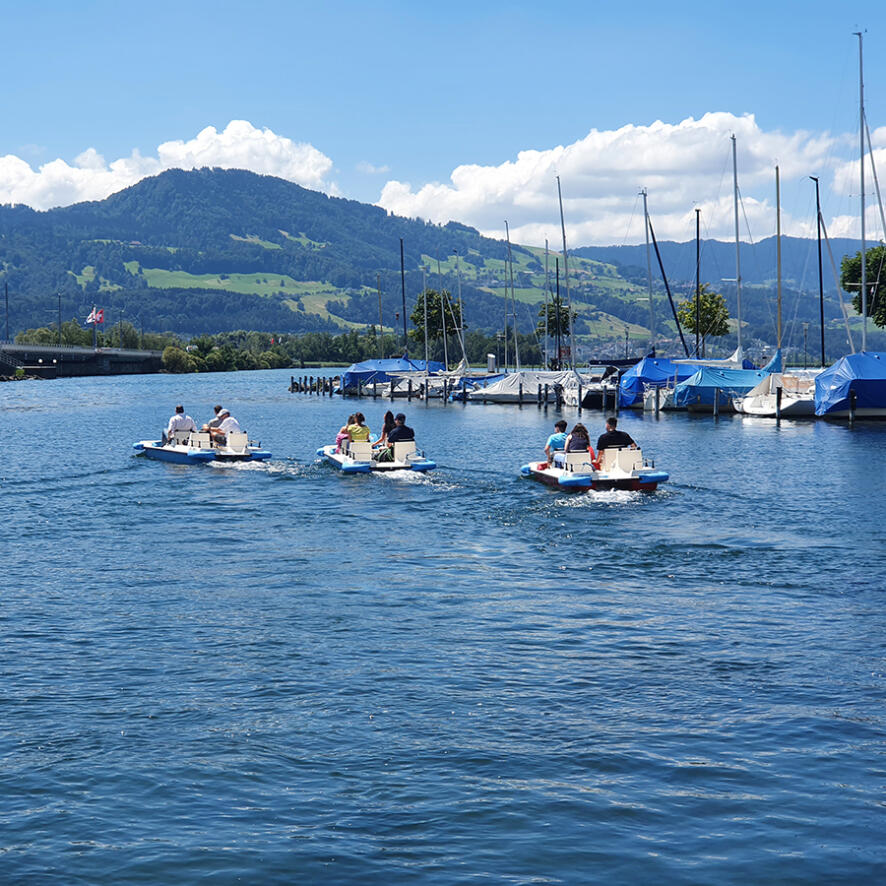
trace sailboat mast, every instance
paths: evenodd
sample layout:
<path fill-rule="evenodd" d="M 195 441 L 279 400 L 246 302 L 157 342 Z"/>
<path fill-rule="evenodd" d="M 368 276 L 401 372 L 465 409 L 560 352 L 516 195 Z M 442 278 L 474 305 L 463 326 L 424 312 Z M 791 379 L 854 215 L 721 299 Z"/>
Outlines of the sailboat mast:
<path fill-rule="evenodd" d="M 561 340 L 561 311 L 559 261 L 559 257 L 555 257 L 556 285 L 556 310 L 555 314 L 556 320 L 556 342 L 557 354 L 556 363 L 558 371 L 562 369 L 561 360 L 561 353 L 562 349 Z"/>
<path fill-rule="evenodd" d="M 564 273 L 567 298 L 567 305 L 569 325 L 570 349 L 570 368 L 575 370 L 574 326 L 568 270 L 568 259 L 564 215 L 560 179 L 558 175 L 556 178 L 557 182 L 563 246 L 564 268 Z"/>
<path fill-rule="evenodd" d="M 464 330 L 464 322 L 462 296 L 460 273 L 460 264 L 458 252 L 456 248 L 455 252 L 456 260 L 456 271 L 458 295 L 459 319 L 458 324 L 460 342 L 464 357 L 466 355 L 465 351 Z"/>
<path fill-rule="evenodd" d="M 695 352 L 696 358 L 700 357 L 700 343 L 699 339 L 700 333 L 700 212 L 700 208 L 696 208 L 696 286 L 695 309 Z"/>
<path fill-rule="evenodd" d="M 739 197 L 737 173 L 737 158 L 736 137 L 733 133 L 731 138 L 732 142 L 734 193 L 734 213 L 735 235 L 736 265 L 737 322 L 737 345 L 740 352 L 742 347 L 742 328 L 741 295 L 740 247 L 739 232 Z"/>
<path fill-rule="evenodd" d="M 779 167 L 775 166 L 776 180 L 777 233 L 776 243 L 777 251 L 777 348 L 781 350 L 782 344 L 782 256 L 780 192 L 780 182 Z"/>
<path fill-rule="evenodd" d="M 441 266 L 439 258 L 437 257 L 440 304 L 442 329 L 444 352 L 444 360 L 445 370 L 448 371 L 448 352 L 445 314 L 444 305 L 443 282 Z"/>
<path fill-rule="evenodd" d="M 425 372 L 429 373 L 429 354 L 428 331 L 428 316 L 426 274 L 428 269 L 428 265 L 422 264 L 421 268 L 422 274 L 422 295 L 424 318 L 424 333 L 425 367 Z"/>
<path fill-rule="evenodd" d="M 550 368 L 549 357 L 549 322 L 548 301 L 549 279 L 549 257 L 548 240 L 546 237 L 545 242 L 545 266 L 544 311 L 544 364 L 546 369 Z"/>
<path fill-rule="evenodd" d="M 826 365 L 825 354 L 824 318 L 823 297 L 822 247 L 821 232 L 822 234 L 821 219 L 819 178 L 812 176 L 809 177 L 815 182 L 816 192 L 817 230 L 818 262 L 819 288 L 820 306 L 820 328 L 821 350 L 821 365 L 824 369 Z"/>
<path fill-rule="evenodd" d="M 383 353 L 383 325 L 382 304 L 382 300 L 380 282 L 380 274 L 377 274 L 377 284 L 379 313 L 379 342 L 380 352 L 379 357 L 383 358 L 384 354 Z"/>
<path fill-rule="evenodd" d="M 514 284 L 513 267 L 513 263 L 508 223 L 505 219 L 509 272 L 514 325 L 514 339 L 515 369 L 519 372 L 521 368 L 520 363 L 517 325 L 516 302 Z"/>
<path fill-rule="evenodd" d="M 646 242 L 647 272 L 648 284 L 648 293 L 650 320 L 650 349 L 654 352 L 656 342 L 655 319 L 652 286 L 651 258 L 650 251 L 649 220 L 647 202 L 647 188 L 642 188 L 641 193 L 643 198 L 644 210 L 644 227 Z"/>
<path fill-rule="evenodd" d="M 404 246 L 404 240 L 400 237 L 400 259 L 401 281 L 402 308 L 403 312 L 403 337 L 404 357 L 408 352 L 407 323 L 406 308 L 405 271 Z"/>
<path fill-rule="evenodd" d="M 862 352 L 866 351 L 867 323 L 867 286 L 866 263 L 865 209 L 864 134 L 865 115 L 864 110 L 863 57 L 863 37 L 861 32 L 855 32 L 859 40 L 859 85 L 860 107 L 860 211 L 861 233 L 861 305 L 863 321 L 862 336 Z"/>

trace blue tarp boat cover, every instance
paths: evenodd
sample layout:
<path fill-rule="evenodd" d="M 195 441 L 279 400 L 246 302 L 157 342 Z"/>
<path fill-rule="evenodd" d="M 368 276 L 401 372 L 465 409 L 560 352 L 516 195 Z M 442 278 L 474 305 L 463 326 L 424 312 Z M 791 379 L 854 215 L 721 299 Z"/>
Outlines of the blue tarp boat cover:
<path fill-rule="evenodd" d="M 719 403 L 724 406 L 733 398 L 745 395 L 771 373 L 767 370 L 726 369 L 711 367 L 699 367 L 693 375 L 676 386 L 674 393 L 674 406 L 678 408 L 688 408 L 698 406 L 714 406 L 715 392 L 719 389 Z"/>
<path fill-rule="evenodd" d="M 674 382 L 675 376 L 678 382 L 687 379 L 696 372 L 697 366 L 677 364 L 666 358 L 645 357 L 621 376 L 619 384 L 619 407 L 628 408 L 638 404 L 642 405 L 644 386 L 663 387 Z"/>
<path fill-rule="evenodd" d="M 815 382 L 815 414 L 821 416 L 849 410 L 849 392 L 854 390 L 856 397 L 856 410 L 871 409 L 886 410 L 886 352 L 875 352 L 867 351 L 845 356 L 817 376 Z"/>
<path fill-rule="evenodd" d="M 392 376 L 407 373 L 441 372 L 445 370 L 444 364 L 436 361 L 428 361 L 426 369 L 425 360 L 412 360 L 405 356 L 401 358 L 375 359 L 353 364 L 342 374 L 342 388 L 355 388 L 359 383 L 368 384 L 375 382 L 381 383 L 390 381 Z"/>

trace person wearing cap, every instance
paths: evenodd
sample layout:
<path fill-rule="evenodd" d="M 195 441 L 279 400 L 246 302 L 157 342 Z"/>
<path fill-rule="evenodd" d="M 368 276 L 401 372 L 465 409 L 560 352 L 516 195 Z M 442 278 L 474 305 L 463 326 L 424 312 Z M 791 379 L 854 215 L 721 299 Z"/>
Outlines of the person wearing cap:
<path fill-rule="evenodd" d="M 165 434 L 166 440 L 172 440 L 175 431 L 197 431 L 197 426 L 191 416 L 185 414 L 183 405 L 180 404 L 175 406 L 175 412 L 169 420 Z"/>
<path fill-rule="evenodd" d="M 225 407 L 218 412 L 219 425 L 208 430 L 214 441 L 224 444 L 227 440 L 227 435 L 232 432 L 236 433 L 240 433 L 241 429 L 238 422 Z"/>
<path fill-rule="evenodd" d="M 413 441 L 415 438 L 414 430 L 405 424 L 406 416 L 401 412 L 394 417 L 395 425 L 393 429 L 388 433 L 387 438 L 388 445 L 398 442 Z"/>
<path fill-rule="evenodd" d="M 222 412 L 223 408 L 219 403 L 213 407 L 215 417 L 208 422 L 205 426 L 207 428 L 215 428 L 219 426 L 221 422 L 219 415 Z"/>

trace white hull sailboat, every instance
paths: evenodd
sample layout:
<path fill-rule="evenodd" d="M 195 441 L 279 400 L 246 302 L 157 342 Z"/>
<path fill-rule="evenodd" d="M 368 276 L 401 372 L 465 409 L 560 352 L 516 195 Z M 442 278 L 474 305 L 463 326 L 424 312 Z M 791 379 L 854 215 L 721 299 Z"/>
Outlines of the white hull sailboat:
<path fill-rule="evenodd" d="M 743 397 L 734 398 L 733 407 L 737 413 L 761 417 L 812 417 L 815 413 L 815 378 L 822 370 L 799 370 L 788 373 L 773 373 L 763 380 Z"/>

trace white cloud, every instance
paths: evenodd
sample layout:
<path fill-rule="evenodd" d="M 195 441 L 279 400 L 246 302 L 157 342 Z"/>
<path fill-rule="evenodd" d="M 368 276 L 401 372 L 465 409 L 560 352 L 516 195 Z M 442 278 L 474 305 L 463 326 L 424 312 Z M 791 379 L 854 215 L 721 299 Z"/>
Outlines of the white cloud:
<path fill-rule="evenodd" d="M 356 164 L 356 170 L 361 173 L 371 175 L 387 174 L 390 170 L 389 165 L 375 165 L 367 161 L 361 161 Z"/>
<path fill-rule="evenodd" d="M 815 222 L 807 217 L 807 199 L 799 185 L 811 173 L 830 174 L 829 187 L 842 187 L 843 165 L 850 165 L 851 139 L 824 133 L 763 131 L 752 116 L 709 112 L 700 119 L 688 118 L 677 124 L 628 125 L 611 131 L 592 130 L 583 139 L 566 146 L 520 152 L 516 158 L 495 166 L 461 165 L 453 171 L 448 183 L 429 183 L 414 189 L 409 183 L 393 180 L 385 184 L 377 204 L 394 213 L 443 223 L 454 219 L 474 226 L 490 236 L 502 237 L 506 218 L 514 241 L 542 245 L 545 237 L 558 244 L 560 229 L 555 176 L 560 175 L 570 246 L 642 241 L 642 207 L 636 198 L 641 187 L 648 188 L 650 211 L 658 239 L 690 240 L 695 232 L 695 207 L 702 209 L 703 236 L 730 239 L 733 235 L 731 135 L 736 134 L 742 213 L 742 237 L 758 240 L 775 233 L 774 165 L 780 166 L 783 200 L 787 185 L 796 185 L 796 206 L 783 207 L 782 223 L 784 232 L 808 236 Z M 886 144 L 886 129 L 877 131 L 874 143 Z M 876 153 L 884 155 L 879 165 L 886 169 L 885 147 Z"/>
<path fill-rule="evenodd" d="M 336 185 L 326 179 L 333 166 L 331 159 L 309 144 L 295 142 L 268 129 L 258 129 L 248 122 L 233 120 L 220 132 L 210 125 L 189 141 L 175 140 L 158 145 L 156 156 L 143 156 L 138 151 L 109 163 L 93 147 L 83 151 L 71 165 L 59 158 L 34 169 L 26 162 L 13 154 L 0 158 L 0 203 L 24 203 L 39 210 L 87 200 L 99 200 L 144 178 L 171 168 L 187 169 L 204 167 L 241 168 L 286 179 L 307 187 L 337 194 Z"/>
<path fill-rule="evenodd" d="M 660 121 L 647 125 L 627 125 L 615 130 L 593 130 L 573 144 L 519 152 L 516 157 L 494 166 L 462 165 L 452 171 L 449 182 L 417 185 L 391 179 L 382 189 L 378 204 L 393 213 L 444 223 L 452 219 L 471 225 L 493 237 L 503 237 L 506 218 L 514 241 L 542 245 L 546 236 L 556 249 L 560 233 L 555 176 L 561 176 L 569 244 L 573 246 L 643 241 L 642 206 L 637 195 L 640 187 L 648 188 L 650 211 L 658 238 L 685 241 L 694 237 L 696 206 L 702 209 L 703 236 L 730 239 L 733 235 L 731 134 L 737 138 L 743 238 L 763 239 L 775 232 L 774 165 L 781 169 L 784 233 L 805 236 L 815 235 L 814 194 L 807 175 L 821 176 L 823 208 L 830 236 L 859 236 L 857 215 L 859 177 L 855 134 L 764 131 L 753 116 L 717 112 L 673 124 Z M 58 158 L 36 167 L 16 155 L 0 156 L 0 203 L 22 203 L 41 209 L 104 197 L 169 168 L 242 168 L 278 177 L 337 196 L 332 160 L 308 143 L 300 143 L 242 120 L 233 120 L 221 131 L 208 126 L 191 139 L 166 141 L 146 156 L 138 152 L 109 161 L 90 146 L 71 163 Z M 871 132 L 877 169 L 886 171 L 886 126 Z M 871 240 L 881 235 L 870 175 L 868 229 Z M 355 168 L 363 176 L 389 173 L 389 166 L 362 161 Z"/>

